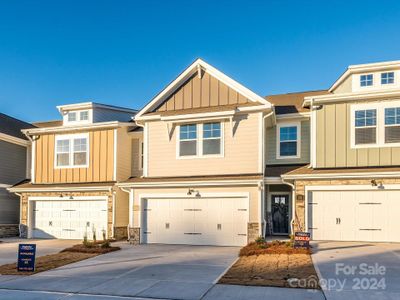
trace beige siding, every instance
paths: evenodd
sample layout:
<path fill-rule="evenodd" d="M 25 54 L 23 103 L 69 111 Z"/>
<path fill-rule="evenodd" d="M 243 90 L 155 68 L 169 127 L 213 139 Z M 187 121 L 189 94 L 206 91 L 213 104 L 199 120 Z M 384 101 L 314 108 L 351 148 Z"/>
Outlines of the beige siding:
<path fill-rule="evenodd" d="M 251 103 L 251 101 L 215 78 L 206 73 L 203 72 L 202 78 L 200 79 L 197 74 L 194 75 L 169 97 L 156 111 L 171 111 L 183 109 L 200 108 L 220 106 L 227 105 Z"/>
<path fill-rule="evenodd" d="M 348 76 L 333 92 L 335 94 L 344 93 L 348 93 L 352 92 L 352 76 Z"/>
<path fill-rule="evenodd" d="M 115 197 L 115 221 L 114 226 L 116 227 L 120 227 L 127 226 L 129 222 L 129 194 L 125 192 L 118 188 L 114 190 L 116 190 Z"/>
<path fill-rule="evenodd" d="M 351 126 L 350 121 L 350 103 L 341 103 L 337 104 L 332 104 L 324 105 L 322 109 L 316 112 L 316 168 L 360 167 L 400 165 L 400 147 L 369 148 L 357 149 L 351 148 L 350 143 Z"/>
<path fill-rule="evenodd" d="M 132 167 L 132 149 L 131 145 L 132 137 L 128 133 L 128 127 L 125 127 L 117 129 L 117 172 L 117 176 L 116 181 L 122 181 L 128 179 L 132 174 L 131 165 Z"/>
<path fill-rule="evenodd" d="M 108 145 L 113 145 L 113 141 L 114 137 L 113 130 L 100 130 L 98 131 L 89 131 L 89 168 L 66 168 L 60 169 L 54 167 L 55 143 L 55 134 L 49 134 L 41 135 L 39 139 L 35 142 L 36 148 L 36 157 L 34 161 L 35 167 L 35 183 L 57 183 L 68 182 L 72 183 L 81 182 L 113 181 L 113 163 L 114 155 L 113 148 Z"/>
<path fill-rule="evenodd" d="M 284 164 L 309 163 L 310 159 L 310 123 L 307 119 L 307 121 L 301 121 L 301 147 L 300 158 L 292 159 L 277 159 L 277 128 L 276 126 L 268 128 L 266 131 L 265 145 L 266 157 L 266 165 L 279 164 Z"/>
<path fill-rule="evenodd" d="M 137 177 L 142 175 L 143 173 L 141 156 L 142 152 L 142 145 L 143 141 L 142 138 L 132 138 L 131 143 L 131 158 L 132 156 L 131 163 L 131 175 Z"/>
<path fill-rule="evenodd" d="M 201 193 L 211 193 L 213 194 L 218 193 L 219 197 L 223 196 L 223 193 L 249 193 L 249 222 L 258 222 L 260 214 L 258 204 L 260 192 L 257 186 L 237 186 L 233 187 L 223 186 L 218 187 L 200 187 L 196 188 Z M 187 188 L 147 188 L 149 189 L 142 188 L 134 189 L 134 213 L 133 217 L 134 227 L 140 227 L 139 221 L 140 207 L 140 199 L 142 195 L 159 195 L 166 196 L 169 194 L 181 194 L 185 196 L 187 192 Z"/>
<path fill-rule="evenodd" d="M 169 138 L 166 123 L 162 122 L 150 122 L 145 125 L 149 127 L 149 149 L 148 176 L 152 177 L 163 176 L 179 176 L 202 175 L 234 174 L 249 173 L 259 173 L 259 161 L 258 157 L 259 145 L 259 114 L 250 114 L 233 121 L 234 134 L 232 138 L 232 128 L 229 121 L 224 121 L 224 156 L 215 158 L 187 158 L 181 159 L 177 158 L 177 143 L 176 138 L 178 129 L 175 127 L 171 140 Z"/>

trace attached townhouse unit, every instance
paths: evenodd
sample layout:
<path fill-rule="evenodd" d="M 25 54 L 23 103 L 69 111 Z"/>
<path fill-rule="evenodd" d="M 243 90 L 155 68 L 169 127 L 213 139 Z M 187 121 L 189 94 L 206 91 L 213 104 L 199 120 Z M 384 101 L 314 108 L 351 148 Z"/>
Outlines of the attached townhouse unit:
<path fill-rule="evenodd" d="M 244 245 L 260 236 L 289 235 L 297 231 L 309 231 L 315 240 L 400 242 L 396 229 L 400 224 L 400 61 L 350 66 L 328 90 L 284 94 L 261 97 L 199 58 L 139 111 L 94 103 L 83 103 L 58 107 L 63 117 L 63 122 L 35 124 L 40 127 L 23 131 L 32 141 L 32 172 L 31 181 L 14 186 L 10 190 L 21 195 L 21 223 L 27 227 L 27 237 L 82 238 L 84 234 L 91 238 L 104 234 L 108 237 L 127 237 L 134 243 L 152 243 L 239 246 Z"/>
<path fill-rule="evenodd" d="M 32 158 L 31 179 L 14 186 L 9 190 L 21 196 L 21 224 L 25 227 L 21 235 L 33 238 L 83 239 L 85 235 L 90 239 L 108 237 L 120 238 L 127 235 L 128 213 L 128 194 L 115 187 L 116 183 L 140 172 L 138 163 L 132 159 L 132 152 L 138 152 L 140 146 L 137 142 L 135 126 L 131 119 L 137 110 L 90 102 L 58 106 L 63 121 L 58 121 L 35 123 L 37 128 L 23 130 L 24 134 L 32 141 Z"/>
<path fill-rule="evenodd" d="M 21 130 L 34 127 L 33 125 L 4 114 L 0 113 L 0 237 L 18 236 L 19 232 L 19 221 L 20 207 L 19 198 L 6 189 L 23 180 L 27 177 L 27 173 L 30 169 L 30 141 L 22 134 Z"/>

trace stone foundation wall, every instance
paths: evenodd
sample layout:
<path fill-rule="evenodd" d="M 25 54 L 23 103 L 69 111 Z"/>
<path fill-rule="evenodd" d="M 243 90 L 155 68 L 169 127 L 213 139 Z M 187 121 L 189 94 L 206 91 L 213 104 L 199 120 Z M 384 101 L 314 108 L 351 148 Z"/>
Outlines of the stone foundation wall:
<path fill-rule="evenodd" d="M 128 236 L 128 231 L 127 227 L 114 227 L 114 238 L 117 240 L 126 240 Z"/>
<path fill-rule="evenodd" d="M 307 228 L 305 228 L 305 209 L 307 209 L 305 201 L 306 201 L 305 188 L 307 186 L 317 186 L 340 185 L 366 185 L 371 186 L 371 179 L 349 179 L 319 180 L 296 180 L 295 183 L 295 199 L 296 212 L 295 219 L 295 231 L 307 231 Z M 382 183 L 383 185 L 390 184 L 400 184 L 400 178 L 389 178 L 383 179 L 375 178 L 378 184 Z"/>
<path fill-rule="evenodd" d="M 11 237 L 15 237 L 19 236 L 19 225 L 17 224 L 0 224 L 0 238 Z"/>
<path fill-rule="evenodd" d="M 260 235 L 260 230 L 259 232 L 260 226 L 260 224 L 255 222 L 253 223 L 248 223 L 248 243 L 255 241 Z"/>
<path fill-rule="evenodd" d="M 140 229 L 139 227 L 135 227 L 133 228 L 129 228 L 129 242 L 134 245 L 139 245 L 140 243 Z"/>

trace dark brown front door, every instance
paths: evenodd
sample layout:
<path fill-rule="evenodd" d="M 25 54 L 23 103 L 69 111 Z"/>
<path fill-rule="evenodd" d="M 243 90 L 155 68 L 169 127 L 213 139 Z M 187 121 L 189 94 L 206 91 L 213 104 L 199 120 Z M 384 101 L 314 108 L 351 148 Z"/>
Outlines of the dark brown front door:
<path fill-rule="evenodd" d="M 288 234 L 289 232 L 288 228 L 289 222 L 289 195 L 272 195 L 271 198 L 271 209 L 273 229 L 273 234 Z"/>

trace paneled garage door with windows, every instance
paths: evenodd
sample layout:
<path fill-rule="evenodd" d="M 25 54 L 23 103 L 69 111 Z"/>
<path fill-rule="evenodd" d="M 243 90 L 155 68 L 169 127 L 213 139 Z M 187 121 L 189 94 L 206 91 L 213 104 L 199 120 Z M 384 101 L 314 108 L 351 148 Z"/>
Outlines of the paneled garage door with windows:
<path fill-rule="evenodd" d="M 154 198 L 144 199 L 142 205 L 142 242 L 147 243 L 182 244 L 201 245 L 238 246 L 244 246 L 247 242 L 247 227 L 249 212 L 249 202 L 247 197 L 236 197 L 206 198 L 202 197 L 200 198 Z"/>
<path fill-rule="evenodd" d="M 364 191 L 356 190 L 354 191 L 313 191 L 308 193 L 308 229 L 311 233 L 312 239 L 318 240 L 359 241 L 384 242 L 400 242 L 400 236 L 397 231 L 400 227 L 400 191 L 394 190 L 366 190 Z"/>
<path fill-rule="evenodd" d="M 97 239 L 102 239 L 103 233 L 107 228 L 107 205 L 105 200 L 35 200 L 30 203 L 32 211 L 31 215 L 32 217 L 31 221 L 32 235 L 33 238 L 49 238 L 72 239 L 82 239 L 86 233 L 89 239 L 93 239 L 93 232 L 95 232 Z"/>

